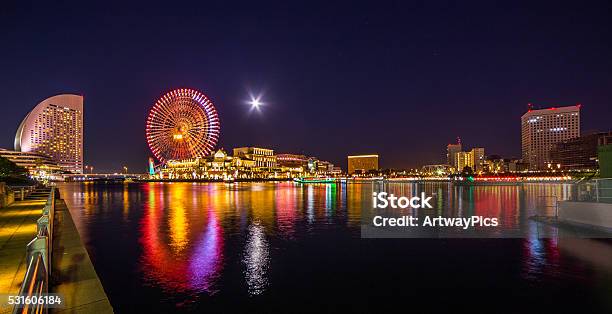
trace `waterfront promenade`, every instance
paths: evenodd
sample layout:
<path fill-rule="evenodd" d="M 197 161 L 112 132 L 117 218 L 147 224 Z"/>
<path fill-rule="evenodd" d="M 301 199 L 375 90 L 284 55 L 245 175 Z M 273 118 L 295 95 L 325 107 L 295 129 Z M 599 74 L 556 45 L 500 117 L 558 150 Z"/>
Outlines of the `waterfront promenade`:
<path fill-rule="evenodd" d="M 15 202 L 8 206 L 0 209 L 0 294 L 8 294 L 17 295 L 26 271 L 26 246 L 36 235 L 36 231 L 37 227 L 36 222 L 41 215 L 44 206 L 47 199 L 48 193 L 38 193 L 30 195 L 26 200 Z M 0 313 L 10 313 L 12 309 L 4 305 L 6 300 L 0 300 L 2 305 L 0 305 Z"/>
<path fill-rule="evenodd" d="M 52 269 L 49 292 L 62 294 L 63 304 L 61 308 L 51 309 L 51 313 L 114 313 L 112 308 L 87 252 L 83 244 L 66 205 L 63 200 L 56 198 L 55 203 L 55 213 L 53 239 Z M 18 295 L 27 268 L 26 253 L 26 248 L 29 242 L 36 237 L 37 229 L 37 221 L 41 216 L 49 195 L 49 189 L 42 189 L 30 194 L 25 200 L 15 202 L 4 208 L 0 208 L 0 295 Z M 7 300 L 1 299 L 0 304 L 0 314 L 12 313 L 12 307 L 7 305 Z"/>
<path fill-rule="evenodd" d="M 57 198 L 55 210 L 55 228 L 53 244 L 54 249 L 52 261 L 53 277 L 50 292 L 62 294 L 66 307 L 59 309 L 53 309 L 52 313 L 97 313 L 102 314 L 113 313 L 112 307 L 95 270 L 70 214 L 68 208 L 63 200 Z"/>

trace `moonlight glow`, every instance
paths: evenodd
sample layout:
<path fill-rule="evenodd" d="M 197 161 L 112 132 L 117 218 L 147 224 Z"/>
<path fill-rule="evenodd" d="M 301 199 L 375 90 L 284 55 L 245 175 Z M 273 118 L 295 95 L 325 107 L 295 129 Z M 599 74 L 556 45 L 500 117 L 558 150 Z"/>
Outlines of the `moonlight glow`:
<path fill-rule="evenodd" d="M 249 97 L 251 98 L 249 102 L 248 102 L 251 106 L 251 110 L 258 110 L 259 112 L 261 105 L 262 107 L 263 103 L 261 100 L 261 96 L 258 96 L 256 97 L 252 95 Z"/>
<path fill-rule="evenodd" d="M 249 99 L 244 102 L 245 104 L 249 106 L 249 114 L 250 114 L 254 111 L 261 113 L 261 108 L 265 106 L 266 105 L 262 100 L 263 94 L 262 92 L 258 93 L 254 93 L 250 91 L 249 90 L 248 95 Z"/>

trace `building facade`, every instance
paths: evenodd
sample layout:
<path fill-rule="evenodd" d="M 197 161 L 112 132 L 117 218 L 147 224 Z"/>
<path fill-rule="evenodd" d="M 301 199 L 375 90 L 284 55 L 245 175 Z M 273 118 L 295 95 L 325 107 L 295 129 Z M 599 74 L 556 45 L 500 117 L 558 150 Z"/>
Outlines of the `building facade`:
<path fill-rule="evenodd" d="M 531 170 L 546 170 L 551 162 L 550 152 L 557 143 L 580 136 L 580 105 L 534 110 L 530 110 L 521 116 L 521 133 L 522 157 L 524 162 L 528 163 Z"/>
<path fill-rule="evenodd" d="M 269 149 L 254 147 L 242 147 L 238 148 L 233 148 L 233 156 L 253 160 L 255 161 L 257 167 L 263 167 L 272 168 L 277 166 L 276 157 L 273 150 Z"/>
<path fill-rule="evenodd" d="M 470 167 L 473 171 L 472 159 L 469 152 L 460 151 L 455 154 L 455 163 L 454 168 L 455 168 L 457 172 L 462 172 L 466 167 Z"/>
<path fill-rule="evenodd" d="M 457 154 L 458 153 L 462 151 L 462 146 L 461 142 L 459 138 L 457 138 L 457 143 L 453 144 L 448 144 L 447 147 L 447 164 L 456 169 L 454 170 L 460 171 L 463 169 L 457 169 L 457 162 L 456 158 Z"/>
<path fill-rule="evenodd" d="M 285 154 L 277 154 L 276 157 L 276 161 L 278 166 L 285 167 L 304 167 L 308 164 L 308 159 L 305 155 L 295 154 L 283 153 Z"/>
<path fill-rule="evenodd" d="M 347 157 L 348 161 L 348 174 L 351 175 L 358 171 L 364 173 L 371 170 L 379 170 L 379 156 L 376 154 L 372 154 L 370 155 L 356 155 Z"/>
<path fill-rule="evenodd" d="M 484 166 L 485 159 L 485 155 L 484 148 L 478 147 L 479 148 L 474 148 L 469 152 L 471 161 L 471 166 L 474 171 L 482 171 Z"/>
<path fill-rule="evenodd" d="M 47 156 L 36 153 L 13 151 L 4 149 L 0 149 L 0 157 L 3 157 L 16 164 L 17 166 L 22 167 L 28 171 L 31 176 L 38 178 L 46 178 L 61 171 L 61 167 Z"/>
<path fill-rule="evenodd" d="M 285 154 L 277 154 L 276 157 L 277 166 L 283 168 L 302 168 L 305 174 L 315 175 L 337 175 L 341 174 L 341 169 L 337 167 L 332 163 L 327 161 L 320 160 L 316 157 L 307 157 L 304 155 L 283 153 Z"/>
<path fill-rule="evenodd" d="M 83 97 L 78 95 L 63 94 L 48 98 L 37 105 L 24 119 L 19 126 L 15 138 L 15 151 L 41 154 L 48 157 L 65 171 L 73 173 L 83 173 Z"/>
<path fill-rule="evenodd" d="M 504 173 L 510 173 L 524 170 L 521 163 L 519 159 L 505 159 L 498 155 L 491 155 L 486 158 L 483 163 L 483 171 L 487 173 L 493 174 Z"/>
<path fill-rule="evenodd" d="M 431 176 L 436 176 L 434 175 L 440 176 L 447 175 L 451 173 L 452 173 L 452 168 L 450 165 L 444 164 L 433 164 L 431 165 L 426 165 L 422 166 L 421 171 L 424 175 Z"/>
<path fill-rule="evenodd" d="M 474 171 L 482 171 L 484 167 L 485 161 L 485 157 L 484 148 L 478 147 L 479 148 L 474 148 L 468 152 L 464 151 L 460 151 L 456 152 L 453 159 L 455 164 L 451 165 L 455 172 L 462 172 L 465 167 L 469 167 Z"/>
<path fill-rule="evenodd" d="M 598 148 L 599 146 L 612 144 L 612 131 L 610 132 L 603 132 L 587 134 L 579 137 L 563 141 L 556 144 L 550 153 L 551 161 L 551 168 L 555 169 L 570 170 L 576 170 L 593 171 L 598 169 Z"/>
<path fill-rule="evenodd" d="M 149 177 L 159 179 L 200 180 L 227 180 L 288 179 L 305 177 L 332 176 L 341 175 L 341 169 L 326 161 L 319 160 L 315 157 L 308 157 L 296 154 L 285 154 L 273 155 L 273 150 L 269 149 L 249 147 L 233 148 L 233 156 L 228 155 L 223 149 L 219 149 L 212 155 L 204 157 L 179 160 L 170 160 L 158 166 L 153 165 L 150 159 L 149 164 L 150 170 Z"/>
<path fill-rule="evenodd" d="M 271 168 L 257 165 L 257 161 L 243 157 L 233 156 L 229 156 L 224 150 L 220 149 L 211 156 L 206 157 L 181 160 L 168 160 L 159 170 L 159 172 L 151 176 L 163 179 L 232 180 L 265 179 L 284 179 L 301 177 L 303 173 L 303 168 L 299 167 L 277 167 Z"/>
<path fill-rule="evenodd" d="M 600 176 L 602 178 L 612 178 L 612 143 L 607 145 L 600 145 L 598 148 L 598 157 Z"/>

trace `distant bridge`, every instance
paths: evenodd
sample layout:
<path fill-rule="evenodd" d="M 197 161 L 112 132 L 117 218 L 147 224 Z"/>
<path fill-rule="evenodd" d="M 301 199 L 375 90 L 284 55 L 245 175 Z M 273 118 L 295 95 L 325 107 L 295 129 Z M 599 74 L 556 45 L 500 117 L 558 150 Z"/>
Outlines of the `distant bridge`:
<path fill-rule="evenodd" d="M 127 179 L 139 179 L 147 177 L 147 174 L 139 173 L 140 174 L 112 173 L 86 173 L 84 174 L 64 174 L 60 175 L 65 179 L 76 181 L 121 181 Z"/>

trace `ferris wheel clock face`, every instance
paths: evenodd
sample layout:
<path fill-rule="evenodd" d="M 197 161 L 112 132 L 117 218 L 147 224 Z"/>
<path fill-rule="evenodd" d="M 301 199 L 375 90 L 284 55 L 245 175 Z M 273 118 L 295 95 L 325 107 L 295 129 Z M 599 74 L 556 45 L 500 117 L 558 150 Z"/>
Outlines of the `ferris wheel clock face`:
<path fill-rule="evenodd" d="M 149 147 L 157 159 L 164 164 L 169 160 L 179 160 L 209 156 L 217 143 L 220 131 L 220 125 L 217 112 L 212 102 L 201 92 L 191 89 L 176 89 L 162 96 L 151 109 L 148 116 L 146 126 L 146 136 Z"/>

